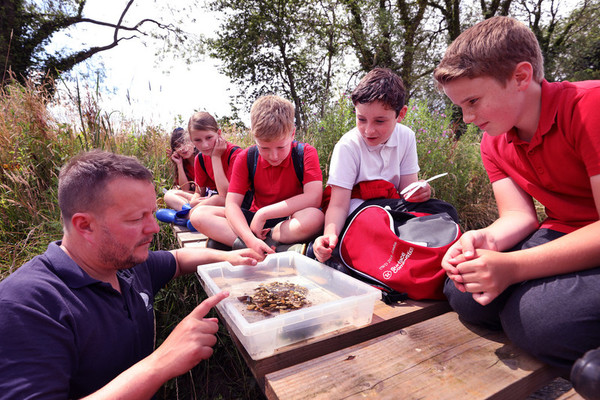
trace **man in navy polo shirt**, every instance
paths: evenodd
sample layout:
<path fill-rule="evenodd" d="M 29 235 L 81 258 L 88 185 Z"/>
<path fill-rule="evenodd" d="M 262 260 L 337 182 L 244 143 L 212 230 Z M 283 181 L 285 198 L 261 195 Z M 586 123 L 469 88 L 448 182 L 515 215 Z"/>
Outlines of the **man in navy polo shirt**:
<path fill-rule="evenodd" d="M 217 319 L 204 317 L 212 307 L 229 294 L 220 293 L 204 301 L 177 326 L 161 346 L 154 351 L 154 327 L 153 304 L 155 294 L 174 277 L 193 272 L 198 264 L 225 261 L 238 264 L 255 265 L 258 255 L 249 249 L 236 252 L 222 252 L 210 249 L 181 249 L 170 251 L 148 252 L 154 234 L 160 230 L 155 218 L 156 198 L 151 173 L 135 159 L 102 151 L 91 151 L 75 157 L 61 171 L 59 178 L 59 199 L 64 231 L 62 240 L 50 244 L 46 252 L 28 262 L 0 283 L 0 398 L 21 399 L 33 397 L 62 399 L 82 397 L 144 399 L 152 397 L 164 382 L 186 372 L 201 361 L 211 356 L 218 325 Z"/>

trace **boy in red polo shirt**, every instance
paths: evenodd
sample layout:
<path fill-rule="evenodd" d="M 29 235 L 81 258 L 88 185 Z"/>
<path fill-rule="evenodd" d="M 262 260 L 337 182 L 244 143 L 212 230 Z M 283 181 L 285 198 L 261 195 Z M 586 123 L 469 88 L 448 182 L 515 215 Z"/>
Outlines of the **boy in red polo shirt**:
<path fill-rule="evenodd" d="M 449 48 L 433 75 L 437 83 L 454 103 L 462 108 L 464 122 L 475 124 L 485 131 L 481 144 L 482 159 L 492 184 L 500 216 L 491 226 L 465 233 L 446 255 L 442 264 L 448 275 L 445 292 L 451 305 L 465 321 L 504 330 L 513 342 L 571 378 L 577 391 L 589 399 L 600 399 L 600 247 L 597 242 L 600 235 L 600 112 L 600 81 L 548 83 L 543 76 L 543 61 L 537 38 L 526 26 L 509 17 L 494 17 L 478 24 L 462 33 Z M 534 198 L 545 207 L 547 218 L 538 223 Z"/>
<path fill-rule="evenodd" d="M 322 230 L 324 215 L 319 208 L 322 198 L 322 174 L 316 149 L 310 145 L 295 143 L 294 108 L 290 102 L 280 97 L 271 95 L 258 98 L 251 108 L 251 132 L 255 141 L 258 154 L 253 180 L 250 176 L 247 160 L 249 149 L 243 150 L 236 159 L 230 181 L 224 210 L 214 208 L 210 214 L 205 214 L 198 222 L 198 229 L 214 240 L 232 247 L 235 241 L 248 247 L 263 255 L 274 252 L 274 246 L 305 241 L 315 236 Z M 299 181 L 292 157 L 292 148 L 303 145 L 303 180 Z M 253 187 L 254 197 L 249 211 L 241 208 L 246 192 Z"/>

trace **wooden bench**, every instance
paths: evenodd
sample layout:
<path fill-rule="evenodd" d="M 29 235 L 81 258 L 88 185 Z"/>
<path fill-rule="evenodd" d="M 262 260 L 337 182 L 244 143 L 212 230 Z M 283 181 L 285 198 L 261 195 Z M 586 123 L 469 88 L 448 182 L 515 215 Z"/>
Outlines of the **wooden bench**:
<path fill-rule="evenodd" d="M 429 399 L 523 399 L 557 376 L 552 369 L 540 363 L 511 344 L 501 332 L 463 325 L 453 311 L 390 333 L 289 368 L 268 374 L 265 378 L 265 391 L 268 399 L 318 399 L 361 398 Z"/>
<path fill-rule="evenodd" d="M 191 232 L 187 227 L 171 224 L 172 229 L 176 237 L 179 247 L 206 247 L 207 238 L 204 234 L 197 232 Z"/>
<path fill-rule="evenodd" d="M 358 328 L 350 327 L 278 349 L 270 356 L 260 359 L 251 358 L 231 330 L 227 327 L 242 356 L 268 399 L 356 399 L 360 398 L 395 399 L 526 399 L 529 395 L 556 378 L 556 372 L 511 344 L 503 333 L 463 324 L 445 301 L 414 301 L 409 301 L 389 306 L 381 302 L 376 303 L 371 324 Z M 205 246 L 206 237 L 198 233 L 192 233 L 181 227 L 175 227 L 175 232 L 180 247 Z M 583 400 L 572 390 L 560 396 L 561 400 Z"/>

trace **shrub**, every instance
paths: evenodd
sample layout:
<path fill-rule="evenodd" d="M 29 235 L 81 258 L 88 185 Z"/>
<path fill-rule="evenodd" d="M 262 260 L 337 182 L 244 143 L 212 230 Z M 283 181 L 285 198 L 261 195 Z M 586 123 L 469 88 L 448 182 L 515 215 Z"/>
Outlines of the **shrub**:
<path fill-rule="evenodd" d="M 336 143 L 342 135 L 355 127 L 355 117 L 354 108 L 349 95 L 345 93 L 341 93 L 336 101 L 329 105 L 324 115 L 320 120 L 312 122 L 303 138 L 304 141 L 309 143 L 314 146 L 317 150 L 323 174 L 323 180 L 326 184 L 329 170 L 331 154 Z"/>
<path fill-rule="evenodd" d="M 435 197 L 453 204 L 457 210 L 464 230 L 481 228 L 488 225 L 498 217 L 493 194 L 490 184 L 480 158 L 479 148 L 481 134 L 476 126 L 469 125 L 467 131 L 461 134 L 459 139 L 456 134 L 449 110 L 443 112 L 432 110 L 423 102 L 411 101 L 407 115 L 403 123 L 412 129 L 416 135 L 419 164 L 421 169 L 419 175 L 422 180 L 444 172 L 449 172 L 447 176 L 431 182 Z"/>

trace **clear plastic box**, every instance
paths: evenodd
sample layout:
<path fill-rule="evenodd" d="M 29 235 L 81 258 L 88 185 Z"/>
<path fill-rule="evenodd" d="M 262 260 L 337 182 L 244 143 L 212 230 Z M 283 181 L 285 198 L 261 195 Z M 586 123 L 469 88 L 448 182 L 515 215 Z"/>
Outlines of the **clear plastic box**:
<path fill-rule="evenodd" d="M 371 322 L 375 301 L 381 298 L 381 292 L 367 284 L 300 254 L 292 252 L 270 254 L 256 266 L 233 266 L 226 262 L 198 266 L 197 270 L 200 281 L 209 296 L 224 290 L 229 291 L 231 295 L 216 306 L 248 353 L 254 359 L 259 359 L 269 356 L 278 348 L 352 325 L 358 327 L 366 325 Z M 239 296 L 252 295 L 257 286 L 271 281 L 288 282 L 300 285 L 308 289 L 308 298 L 311 304 L 299 309 L 280 314 L 276 313 L 266 316 L 259 312 L 247 310 L 247 305 L 238 299 Z"/>

